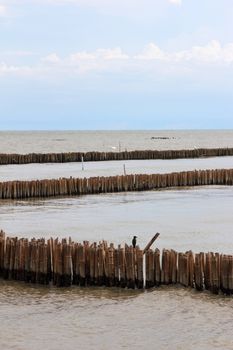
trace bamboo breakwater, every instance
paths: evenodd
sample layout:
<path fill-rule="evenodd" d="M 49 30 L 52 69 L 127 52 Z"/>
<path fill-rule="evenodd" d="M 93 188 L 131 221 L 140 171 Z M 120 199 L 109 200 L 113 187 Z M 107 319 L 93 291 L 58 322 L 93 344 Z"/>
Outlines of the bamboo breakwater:
<path fill-rule="evenodd" d="M 131 160 L 156 159 L 167 159 L 190 158 L 212 157 L 227 156 L 233 156 L 233 148 L 200 148 L 196 149 L 170 150 L 141 150 L 117 152 L 98 152 L 94 151 L 88 152 L 78 152 L 56 153 L 41 153 L 19 154 L 0 154 L 0 165 L 15 164 L 42 163 L 63 163 L 70 162 L 93 161 Z"/>
<path fill-rule="evenodd" d="M 183 253 L 179 253 L 173 250 L 148 249 L 145 253 L 138 246 L 134 248 L 126 245 L 115 247 L 113 243 L 109 245 L 106 241 L 90 244 L 87 240 L 82 243 L 73 242 L 71 238 L 59 240 L 51 238 L 47 240 L 43 239 L 10 238 L 6 236 L 4 232 L 0 230 L 0 277 L 6 280 L 14 280 L 47 285 L 54 285 L 58 287 L 67 287 L 72 285 L 83 286 L 101 286 L 140 289 L 157 287 L 161 285 L 173 285 L 177 284 L 187 287 L 194 288 L 199 291 L 208 290 L 216 294 L 223 293 L 229 295 L 233 293 L 233 256 L 216 253 L 199 253 L 195 254 L 190 251 Z"/>
<path fill-rule="evenodd" d="M 214 185 L 233 185 L 233 169 L 216 169 L 214 170 L 196 170 L 192 171 L 176 172 L 165 174 L 146 174 L 142 175 L 138 174 L 104 177 L 78 178 L 66 178 L 24 181 L 14 181 L 0 182 L 0 199 L 12 199 L 35 198 L 45 197 L 68 196 L 94 194 L 133 191 L 143 191 L 173 187 L 193 186 Z"/>

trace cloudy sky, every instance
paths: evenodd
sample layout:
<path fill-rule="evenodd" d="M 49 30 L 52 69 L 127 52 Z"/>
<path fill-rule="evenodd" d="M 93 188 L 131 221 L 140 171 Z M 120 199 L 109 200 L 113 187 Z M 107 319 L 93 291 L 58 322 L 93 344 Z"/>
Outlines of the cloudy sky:
<path fill-rule="evenodd" d="M 170 129 L 233 128 L 233 0 L 61 0 L 0 0 L 0 130 L 16 129 Z"/>

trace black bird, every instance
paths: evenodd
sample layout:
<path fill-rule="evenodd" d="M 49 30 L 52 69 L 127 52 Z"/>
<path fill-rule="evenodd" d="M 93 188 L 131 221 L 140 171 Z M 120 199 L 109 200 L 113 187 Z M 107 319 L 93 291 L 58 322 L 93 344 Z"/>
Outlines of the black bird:
<path fill-rule="evenodd" d="M 134 236 L 132 240 L 133 249 L 134 248 L 136 247 L 136 242 L 137 236 Z"/>

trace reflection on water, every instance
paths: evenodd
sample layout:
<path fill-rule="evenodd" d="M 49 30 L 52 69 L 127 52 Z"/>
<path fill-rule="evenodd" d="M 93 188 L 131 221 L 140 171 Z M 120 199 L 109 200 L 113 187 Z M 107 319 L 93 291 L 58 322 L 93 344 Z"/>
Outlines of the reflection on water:
<path fill-rule="evenodd" d="M 66 308 L 71 302 L 71 308 L 74 300 L 78 301 L 76 307 L 78 307 L 78 302 L 83 309 L 90 300 L 97 299 L 97 301 L 103 300 L 107 303 L 114 304 L 115 302 L 124 301 L 137 297 L 144 292 L 140 290 L 133 290 L 117 288 L 97 287 L 90 287 L 82 288 L 75 286 L 68 288 L 58 288 L 51 285 L 49 286 L 45 286 L 29 284 L 22 282 L 0 280 L 0 284 L 1 288 L 0 293 L 1 297 L 0 304 L 6 305 L 6 303 L 14 305 L 20 304 L 25 305 L 36 303 L 38 305 L 47 301 L 49 305 L 53 299 L 60 304 L 60 299 L 64 300 L 64 297 L 69 304 L 59 306 Z"/>

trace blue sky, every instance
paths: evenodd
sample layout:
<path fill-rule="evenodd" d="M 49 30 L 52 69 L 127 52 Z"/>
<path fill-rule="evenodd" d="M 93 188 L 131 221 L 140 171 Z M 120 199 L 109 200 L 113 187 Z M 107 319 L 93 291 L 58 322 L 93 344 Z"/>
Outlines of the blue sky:
<path fill-rule="evenodd" d="M 117 0 L 0 0 L 0 130 L 29 129 L 172 129 L 233 128 L 233 0 Z"/>

